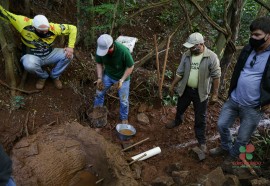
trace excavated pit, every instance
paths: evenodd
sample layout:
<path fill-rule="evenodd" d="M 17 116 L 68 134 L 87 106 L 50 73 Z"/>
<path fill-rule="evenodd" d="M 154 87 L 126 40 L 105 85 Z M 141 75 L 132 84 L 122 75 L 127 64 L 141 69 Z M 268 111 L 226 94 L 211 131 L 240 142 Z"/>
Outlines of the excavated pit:
<path fill-rule="evenodd" d="M 76 122 L 72 122 L 64 125 L 56 126 L 47 126 L 41 129 L 35 134 L 20 140 L 14 147 L 12 151 L 13 169 L 13 174 L 18 186 L 23 185 L 45 185 L 43 186 L 67 185 L 74 186 L 93 185 L 116 186 L 127 185 L 134 186 L 138 184 L 133 177 L 130 169 L 122 153 L 120 148 L 107 141 L 95 131 L 89 127 L 85 127 Z M 99 180 L 98 184 L 95 183 Z"/>

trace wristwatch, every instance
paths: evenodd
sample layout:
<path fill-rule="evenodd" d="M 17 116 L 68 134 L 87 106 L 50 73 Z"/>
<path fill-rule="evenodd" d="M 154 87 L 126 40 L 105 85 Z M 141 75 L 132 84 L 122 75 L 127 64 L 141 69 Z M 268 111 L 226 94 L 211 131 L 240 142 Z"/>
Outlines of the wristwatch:
<path fill-rule="evenodd" d="M 125 81 L 121 79 L 118 81 L 122 83 Z"/>

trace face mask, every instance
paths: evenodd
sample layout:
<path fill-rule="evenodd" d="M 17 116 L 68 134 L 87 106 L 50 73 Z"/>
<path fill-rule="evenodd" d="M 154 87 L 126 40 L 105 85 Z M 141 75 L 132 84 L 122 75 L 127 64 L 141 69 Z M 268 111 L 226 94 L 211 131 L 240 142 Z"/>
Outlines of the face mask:
<path fill-rule="evenodd" d="M 253 38 L 251 38 L 249 39 L 249 43 L 253 49 L 254 48 L 257 49 L 258 48 L 266 42 L 265 37 L 264 38 L 257 40 Z"/>
<path fill-rule="evenodd" d="M 108 50 L 108 54 L 110 54 L 110 56 L 113 52 L 113 48 L 112 48 Z"/>
<path fill-rule="evenodd" d="M 192 49 L 190 49 L 192 54 L 200 54 L 200 47 L 196 47 Z"/>
<path fill-rule="evenodd" d="M 44 38 L 48 37 L 48 33 L 42 33 L 35 31 L 35 33 L 38 37 L 43 38 Z"/>

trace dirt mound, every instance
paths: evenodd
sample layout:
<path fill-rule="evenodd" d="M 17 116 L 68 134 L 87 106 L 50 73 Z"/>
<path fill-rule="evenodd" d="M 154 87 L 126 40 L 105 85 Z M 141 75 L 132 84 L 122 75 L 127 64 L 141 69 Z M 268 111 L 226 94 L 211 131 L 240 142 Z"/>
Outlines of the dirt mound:
<path fill-rule="evenodd" d="M 132 178 L 132 173 L 127 163 L 122 157 L 121 150 L 114 145 L 110 143 L 92 129 L 82 126 L 76 122 L 58 126 L 48 126 L 42 129 L 34 135 L 24 138 L 13 147 L 12 155 L 14 175 L 17 185 L 94 185 L 97 180 L 103 179 L 102 184 L 105 185 L 129 185 L 138 185 L 136 181 Z"/>

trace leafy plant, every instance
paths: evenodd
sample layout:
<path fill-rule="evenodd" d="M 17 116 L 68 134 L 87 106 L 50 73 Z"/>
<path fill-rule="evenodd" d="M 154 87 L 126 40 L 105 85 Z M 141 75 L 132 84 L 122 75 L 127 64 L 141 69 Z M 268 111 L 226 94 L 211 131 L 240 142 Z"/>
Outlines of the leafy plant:
<path fill-rule="evenodd" d="M 164 105 L 166 106 L 170 105 L 175 106 L 177 103 L 178 96 L 176 95 L 175 94 L 172 98 L 170 95 L 166 95 L 162 98 L 164 99 L 162 100 Z"/>
<path fill-rule="evenodd" d="M 257 132 L 253 135 L 251 140 L 252 142 L 255 146 L 255 152 L 254 152 L 256 157 L 258 157 L 261 161 L 265 161 L 270 155 L 270 129 L 264 128 L 266 129 L 261 130 Z"/>
<path fill-rule="evenodd" d="M 166 75 L 164 76 L 170 79 L 172 78 L 173 74 L 174 73 L 170 70 L 166 70 L 164 75 Z"/>
<path fill-rule="evenodd" d="M 14 96 L 16 97 L 12 97 L 11 102 L 11 109 L 14 110 L 22 108 L 25 106 L 24 97 L 20 96 Z"/>
<path fill-rule="evenodd" d="M 169 26 L 171 26 L 175 24 L 179 21 L 179 17 L 178 16 L 174 11 L 170 10 L 165 9 L 167 10 L 163 11 L 161 15 L 159 16 L 158 17 L 160 21 Z"/>

